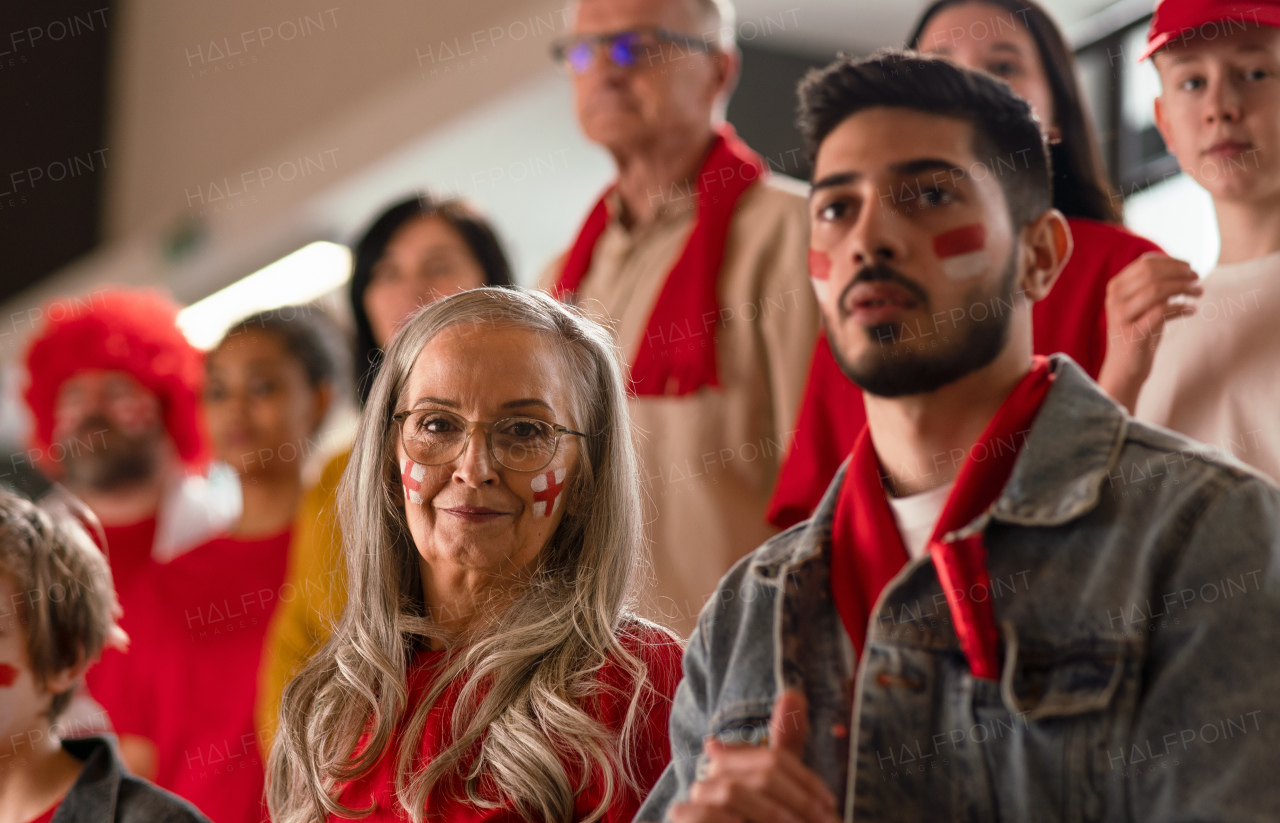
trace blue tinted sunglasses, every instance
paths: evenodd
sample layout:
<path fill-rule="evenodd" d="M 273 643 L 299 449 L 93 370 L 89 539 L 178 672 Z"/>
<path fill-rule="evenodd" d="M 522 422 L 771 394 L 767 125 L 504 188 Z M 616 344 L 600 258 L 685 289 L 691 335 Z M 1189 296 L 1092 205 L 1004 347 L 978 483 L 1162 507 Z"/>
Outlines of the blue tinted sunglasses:
<path fill-rule="evenodd" d="M 690 51 L 711 52 L 715 47 L 702 39 L 661 28 L 638 29 L 606 34 L 578 35 L 562 39 L 552 46 L 552 55 L 558 63 L 567 63 L 575 74 L 582 74 L 589 70 L 595 59 L 598 49 L 604 48 L 609 60 L 618 67 L 628 69 L 636 67 L 642 58 L 649 56 L 650 63 L 654 62 L 655 49 L 660 49 L 663 44 L 674 44 L 683 46 Z"/>

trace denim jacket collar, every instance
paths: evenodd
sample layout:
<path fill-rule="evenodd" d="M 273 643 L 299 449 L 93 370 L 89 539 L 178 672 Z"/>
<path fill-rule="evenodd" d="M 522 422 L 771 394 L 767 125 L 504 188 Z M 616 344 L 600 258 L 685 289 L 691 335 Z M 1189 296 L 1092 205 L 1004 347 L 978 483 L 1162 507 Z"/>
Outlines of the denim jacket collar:
<path fill-rule="evenodd" d="M 962 535 L 983 529 L 990 519 L 1027 526 L 1061 525 L 1087 513 L 1099 503 L 1102 487 L 1118 457 L 1127 427 L 1126 414 L 1068 356 L 1057 354 L 1050 357 L 1055 380 L 1032 426 L 1006 486 L 991 508 L 956 533 Z M 819 557 L 827 560 L 837 499 L 847 471 L 846 458 L 810 519 L 792 528 L 806 532 L 801 540 L 777 542 L 778 551 L 761 550 L 752 564 L 753 573 L 765 579 L 774 579 L 800 564 Z"/>

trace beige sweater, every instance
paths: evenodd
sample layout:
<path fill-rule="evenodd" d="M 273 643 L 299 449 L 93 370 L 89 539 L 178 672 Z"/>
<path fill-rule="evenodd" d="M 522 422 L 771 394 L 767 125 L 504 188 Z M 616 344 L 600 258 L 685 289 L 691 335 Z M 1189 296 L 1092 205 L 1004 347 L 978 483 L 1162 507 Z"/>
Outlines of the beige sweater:
<path fill-rule="evenodd" d="M 1204 280 L 1204 292 L 1194 316 L 1169 322 L 1157 349 L 1152 371 L 1138 399 L 1136 417 L 1167 427 L 1214 446 L 1280 481 L 1280 252 L 1253 260 L 1216 267 Z"/>
<path fill-rule="evenodd" d="M 663 332 L 694 346 L 716 345 L 721 386 L 682 397 L 641 397 L 631 402 L 646 499 L 654 578 L 645 588 L 641 612 L 687 636 L 694 627 L 699 610 L 731 565 L 775 532 L 763 519 L 781 461 L 789 445 L 817 333 L 818 309 L 807 275 L 807 209 L 803 185 L 775 176 L 750 188 L 740 199 L 727 241 L 718 294 L 724 324 L 704 332 L 700 324 L 688 335 L 678 330 Z M 617 218 L 617 201 L 576 300 L 588 313 L 613 327 L 628 363 L 633 362 L 662 284 L 688 238 L 695 212 L 693 198 L 669 199 L 652 222 L 631 232 Z M 563 256 L 544 271 L 539 284 L 548 290 L 559 275 Z"/>

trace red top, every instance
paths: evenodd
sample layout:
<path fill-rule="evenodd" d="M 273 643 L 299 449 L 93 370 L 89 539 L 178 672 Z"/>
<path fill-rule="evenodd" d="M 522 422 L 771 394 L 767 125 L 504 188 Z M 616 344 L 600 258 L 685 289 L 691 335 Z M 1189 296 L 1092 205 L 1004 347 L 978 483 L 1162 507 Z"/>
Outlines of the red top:
<path fill-rule="evenodd" d="M 30 820 L 29 823 L 51 823 L 54 815 L 62 802 L 62 797 L 44 812 L 38 816 Z"/>
<path fill-rule="evenodd" d="M 138 577 L 157 567 L 152 555 L 158 519 L 153 516 L 141 522 L 119 526 L 103 526 L 107 546 L 99 546 L 107 555 L 114 586 L 121 606 L 125 615 L 133 613 L 133 606 L 129 599 L 129 593 L 134 589 Z M 103 651 L 102 662 L 88 670 L 85 677 L 86 688 L 93 697 L 101 701 L 99 693 L 111 690 L 111 686 L 103 681 L 105 672 L 111 668 L 111 664 L 120 664 L 122 653 L 112 647 Z M 97 530 L 86 528 L 94 540 L 98 541 Z"/>
<path fill-rule="evenodd" d="M 665 633 L 639 626 L 638 636 L 622 636 L 622 642 L 647 665 L 651 688 L 642 694 L 633 757 L 643 791 L 637 794 L 624 790 L 616 794 L 604 817 L 605 823 L 629 823 L 670 759 L 668 727 L 672 699 L 681 677 L 682 647 Z M 381 759 L 368 775 L 344 787 L 339 798 L 344 805 L 361 808 L 377 803 L 372 815 L 362 819 L 371 823 L 402 823 L 409 818 L 395 799 L 394 764 L 401 736 L 398 729 Z M 427 799 L 426 819 L 446 823 L 472 823 L 476 821 L 497 821 L 515 823 L 524 819 L 510 809 L 481 810 L 445 791 L 435 791 Z M 427 716 L 420 752 L 421 761 L 428 761 L 445 747 L 458 692 L 462 684 L 458 682 L 445 691 Z M 603 687 L 594 716 L 611 730 L 621 730 L 628 704 L 619 695 L 630 683 L 619 666 L 607 663 L 600 675 Z M 409 673 L 409 698 L 404 717 L 409 718 L 433 685 L 437 665 L 446 652 L 420 652 Z M 600 802 L 600 780 L 590 782 L 585 792 L 577 800 L 574 819 L 584 819 Z M 575 779 L 573 765 L 566 763 L 571 780 Z M 339 823 L 343 818 L 330 816 L 329 823 Z"/>
<path fill-rule="evenodd" d="M 1097 378 L 1106 354 L 1107 340 L 1105 305 L 1107 282 L 1143 253 L 1162 251 L 1157 245 L 1116 225 L 1080 218 L 1068 218 L 1075 246 L 1059 279 L 1047 297 L 1033 306 L 1033 347 L 1035 354 L 1066 353 L 1092 377 Z M 797 430 L 786 459 L 781 468 L 767 515 L 768 522 L 783 529 L 809 518 L 844 459 L 849 455 L 866 421 L 861 390 L 843 375 L 833 357 L 824 335 L 818 339 L 797 421 Z"/>
<path fill-rule="evenodd" d="M 265 538 L 246 540 L 218 537 L 141 576 L 129 593 L 130 607 L 121 624 L 131 638 L 129 653 L 104 656 L 95 697 L 104 705 L 118 734 L 146 737 L 157 746 L 158 767 L 154 783 L 191 801 L 215 823 L 249 823 L 266 819 L 263 802 L 264 769 L 255 735 L 254 714 L 259 668 L 267 626 L 279 598 L 293 596 L 284 583 L 291 530 Z"/>
<path fill-rule="evenodd" d="M 115 526 L 104 526 L 103 530 L 107 544 L 105 548 L 115 585 L 118 591 L 130 587 L 137 575 L 153 565 L 152 554 L 157 527 L 157 518 L 153 516 L 137 523 Z"/>

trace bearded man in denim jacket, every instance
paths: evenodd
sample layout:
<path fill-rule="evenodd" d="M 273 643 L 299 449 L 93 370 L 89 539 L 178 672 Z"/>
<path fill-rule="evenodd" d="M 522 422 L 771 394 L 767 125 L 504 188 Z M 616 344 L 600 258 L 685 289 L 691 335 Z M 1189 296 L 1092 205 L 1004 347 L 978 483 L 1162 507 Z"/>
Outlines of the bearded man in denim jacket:
<path fill-rule="evenodd" d="M 1254 471 L 1173 433 L 1135 422 L 1066 356 L 1032 357 L 1031 306 L 1050 291 L 1072 247 L 1069 229 L 1051 204 L 1050 173 L 1040 130 L 1027 104 L 1000 82 L 937 60 L 886 52 L 865 61 L 843 60 L 812 74 L 801 86 L 801 123 L 813 161 L 810 269 L 834 351 L 845 373 L 866 392 L 868 426 L 811 519 L 770 540 L 726 575 L 691 637 L 671 720 L 673 759 L 637 819 L 656 821 L 863 821 L 1263 820 L 1280 808 L 1280 783 L 1274 776 L 1280 742 L 1280 491 Z"/>

